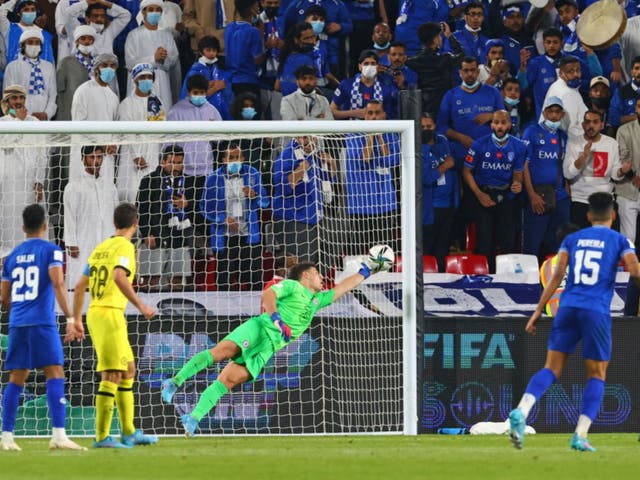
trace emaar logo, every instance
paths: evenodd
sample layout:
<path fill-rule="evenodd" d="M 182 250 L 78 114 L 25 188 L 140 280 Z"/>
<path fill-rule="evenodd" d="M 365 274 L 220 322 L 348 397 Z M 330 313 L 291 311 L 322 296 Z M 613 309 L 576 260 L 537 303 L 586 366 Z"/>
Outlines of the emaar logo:
<path fill-rule="evenodd" d="M 479 368 L 485 369 L 500 367 L 507 369 L 515 369 L 509 344 L 515 341 L 515 335 L 499 333 L 492 334 L 478 333 L 461 333 L 457 334 L 451 333 L 440 334 L 426 333 L 424 337 L 424 352 L 425 360 L 441 358 L 441 365 L 433 365 L 437 368 L 450 369 L 458 368 L 463 369 Z"/>

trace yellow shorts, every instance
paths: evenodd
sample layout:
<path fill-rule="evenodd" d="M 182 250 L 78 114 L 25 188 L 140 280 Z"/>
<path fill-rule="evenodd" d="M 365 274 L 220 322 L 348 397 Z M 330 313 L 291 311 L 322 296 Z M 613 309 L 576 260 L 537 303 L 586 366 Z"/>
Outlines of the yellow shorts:
<path fill-rule="evenodd" d="M 123 311 L 115 308 L 95 307 L 88 309 L 87 316 L 87 324 L 89 332 L 98 360 L 96 371 L 101 372 L 106 370 L 127 371 L 129 363 L 134 361 L 134 355 L 128 339 L 127 326 Z"/>

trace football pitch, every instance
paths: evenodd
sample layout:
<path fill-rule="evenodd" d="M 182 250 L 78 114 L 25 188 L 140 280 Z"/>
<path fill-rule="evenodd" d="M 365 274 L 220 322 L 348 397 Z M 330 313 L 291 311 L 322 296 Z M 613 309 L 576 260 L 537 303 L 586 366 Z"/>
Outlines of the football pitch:
<path fill-rule="evenodd" d="M 422 435 L 414 437 L 392 436 L 284 437 L 197 437 L 193 439 L 164 437 L 157 446 L 135 448 L 131 450 L 90 450 L 86 452 L 48 452 L 48 439 L 18 439 L 23 452 L 0 452 L 0 476 L 1 480 L 52 479 L 204 479 L 218 480 L 227 479 L 346 479 L 350 480 L 369 479 L 499 479 L 622 479 L 637 478 L 640 467 L 640 445 L 635 434 L 592 434 L 589 439 L 599 451 L 595 453 L 576 452 L 569 449 L 570 434 L 526 436 L 525 448 L 520 451 L 513 449 L 506 436 L 468 436 Z M 80 439 L 79 443 L 90 446 L 90 439 Z"/>

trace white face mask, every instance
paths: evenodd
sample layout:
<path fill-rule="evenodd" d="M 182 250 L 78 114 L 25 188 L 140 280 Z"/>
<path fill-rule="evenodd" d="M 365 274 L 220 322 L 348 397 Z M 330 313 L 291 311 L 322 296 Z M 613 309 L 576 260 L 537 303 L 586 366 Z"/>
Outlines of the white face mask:
<path fill-rule="evenodd" d="M 375 65 L 367 65 L 362 67 L 362 75 L 367 78 L 370 79 L 375 77 L 377 73 L 377 66 Z"/>
<path fill-rule="evenodd" d="M 211 65 L 217 62 L 217 57 L 212 59 L 208 59 L 207 57 L 203 56 L 202 55 L 199 59 L 199 63 L 205 64 L 207 65 Z"/>
<path fill-rule="evenodd" d="M 34 59 L 37 58 L 41 51 L 41 46 L 37 45 L 25 45 L 25 55 L 30 58 Z"/>
<path fill-rule="evenodd" d="M 89 25 L 94 28 L 94 29 L 99 35 L 104 30 L 104 26 L 103 24 L 91 23 Z"/>
<path fill-rule="evenodd" d="M 77 50 L 81 53 L 85 55 L 91 55 L 94 51 L 94 46 L 93 44 L 91 45 L 79 45 L 77 46 Z"/>

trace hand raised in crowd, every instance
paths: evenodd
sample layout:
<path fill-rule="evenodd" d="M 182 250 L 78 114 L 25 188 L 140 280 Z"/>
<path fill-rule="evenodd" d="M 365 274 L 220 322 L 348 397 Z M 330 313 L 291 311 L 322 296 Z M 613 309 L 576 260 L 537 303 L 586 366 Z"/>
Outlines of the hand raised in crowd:
<path fill-rule="evenodd" d="M 27 110 L 25 106 L 21 106 L 10 110 L 10 115 L 21 120 L 25 120 L 25 119 L 27 115 Z"/>
<path fill-rule="evenodd" d="M 450 37 L 452 33 L 449 24 L 446 22 L 441 22 L 440 24 L 442 31 L 442 33 L 446 39 Z"/>
<path fill-rule="evenodd" d="M 586 144 L 581 155 L 578 157 L 574 163 L 574 165 L 577 169 L 581 169 L 584 168 L 591 153 L 592 146 L 592 142 L 588 141 Z"/>
<path fill-rule="evenodd" d="M 610 78 L 611 82 L 618 84 L 622 81 L 622 74 L 621 70 L 617 69 L 619 70 L 614 69 L 610 74 Z"/>
<path fill-rule="evenodd" d="M 331 22 L 325 27 L 325 31 L 329 34 L 333 34 L 339 32 L 342 28 L 340 24 L 335 22 Z"/>
<path fill-rule="evenodd" d="M 526 71 L 527 64 L 531 57 L 531 52 L 528 48 L 524 48 L 520 50 L 520 70 L 522 71 Z"/>
<path fill-rule="evenodd" d="M 257 193 L 252 188 L 248 186 L 244 186 L 242 190 L 244 195 L 248 198 L 250 199 L 254 199 L 257 195 Z"/>
<path fill-rule="evenodd" d="M 156 62 L 163 62 L 167 58 L 168 54 L 167 50 L 163 47 L 158 47 L 155 53 L 154 58 Z"/>
<path fill-rule="evenodd" d="M 137 157 L 133 159 L 133 161 L 134 165 L 137 170 L 142 170 L 146 169 L 149 165 L 145 158 L 143 157 Z"/>
<path fill-rule="evenodd" d="M 491 112 L 485 112 L 479 114 L 475 117 L 473 121 L 478 125 L 483 125 L 491 121 L 493 117 L 493 113 Z"/>

